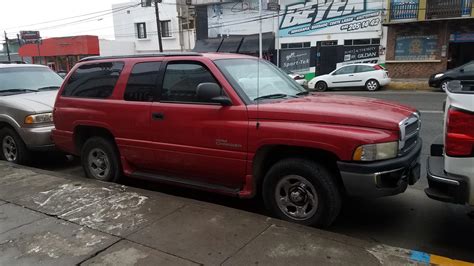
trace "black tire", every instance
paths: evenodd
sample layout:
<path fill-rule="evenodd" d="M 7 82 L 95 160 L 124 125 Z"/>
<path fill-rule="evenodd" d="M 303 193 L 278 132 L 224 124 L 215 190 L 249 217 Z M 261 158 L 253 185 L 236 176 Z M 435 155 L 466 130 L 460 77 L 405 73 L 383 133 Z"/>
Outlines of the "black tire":
<path fill-rule="evenodd" d="M 117 148 L 114 142 L 108 139 L 100 137 L 92 137 L 85 142 L 82 148 L 81 153 L 81 163 L 85 173 L 88 178 L 99 180 L 101 181 L 114 182 L 118 181 L 122 174 L 122 169 L 119 157 L 119 153 Z M 94 167 L 90 165 L 92 161 L 89 156 L 97 155 L 97 158 L 103 160 L 102 164 L 94 163 L 96 171 L 95 173 L 93 169 Z M 103 174 L 99 174 L 100 170 L 103 170 Z M 104 164 L 108 170 L 104 170 L 105 169 Z"/>
<path fill-rule="evenodd" d="M 366 90 L 371 91 L 376 91 L 380 89 L 380 84 L 377 80 L 373 79 L 371 79 L 367 81 L 365 85 Z"/>
<path fill-rule="evenodd" d="M 342 200 L 340 191 L 334 176 L 324 166 L 310 160 L 297 158 L 288 158 L 280 161 L 273 165 L 266 175 L 263 184 L 263 197 L 266 208 L 276 217 L 285 220 L 305 225 L 313 225 L 319 227 L 326 227 L 330 226 L 339 214 L 342 204 Z M 286 213 L 280 207 L 276 200 L 277 192 L 281 194 L 281 190 L 278 192 L 278 185 L 290 176 L 295 176 L 302 177 L 314 187 L 317 198 L 317 205 L 313 214 L 310 213 L 305 219 L 297 219 Z M 293 193 L 288 193 L 287 197 L 291 199 L 291 204 L 293 204 Z M 287 212 L 290 207 L 286 207 Z"/>
<path fill-rule="evenodd" d="M 16 131 L 11 128 L 7 127 L 0 128 L 0 159 L 8 161 L 13 163 L 25 165 L 31 162 L 31 153 L 26 146 L 26 145 Z M 8 145 L 9 147 L 3 146 Z"/>
<path fill-rule="evenodd" d="M 317 91 L 322 92 L 327 90 L 328 88 L 328 86 L 326 82 L 322 81 L 318 81 L 315 85 L 314 90 Z"/>

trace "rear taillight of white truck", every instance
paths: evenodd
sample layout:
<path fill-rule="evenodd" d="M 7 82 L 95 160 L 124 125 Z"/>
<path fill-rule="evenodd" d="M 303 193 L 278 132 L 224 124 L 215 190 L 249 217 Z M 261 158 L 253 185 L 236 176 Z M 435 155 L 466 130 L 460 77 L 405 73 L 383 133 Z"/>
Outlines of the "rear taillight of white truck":
<path fill-rule="evenodd" d="M 453 107 L 449 107 L 448 114 L 446 122 L 446 128 L 445 151 L 446 155 L 453 157 L 470 157 L 474 156 L 474 112 L 472 112 Z"/>

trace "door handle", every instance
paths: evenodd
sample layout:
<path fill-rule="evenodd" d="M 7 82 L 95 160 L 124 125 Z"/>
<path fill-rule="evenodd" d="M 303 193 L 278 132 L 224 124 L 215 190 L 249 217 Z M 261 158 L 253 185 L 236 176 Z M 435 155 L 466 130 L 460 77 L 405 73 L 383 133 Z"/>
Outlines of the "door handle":
<path fill-rule="evenodd" d="M 352 75 L 348 75 L 351 77 L 355 76 L 351 74 Z"/>
<path fill-rule="evenodd" d="M 152 119 L 155 120 L 164 120 L 164 113 L 160 112 L 153 112 L 152 115 Z"/>

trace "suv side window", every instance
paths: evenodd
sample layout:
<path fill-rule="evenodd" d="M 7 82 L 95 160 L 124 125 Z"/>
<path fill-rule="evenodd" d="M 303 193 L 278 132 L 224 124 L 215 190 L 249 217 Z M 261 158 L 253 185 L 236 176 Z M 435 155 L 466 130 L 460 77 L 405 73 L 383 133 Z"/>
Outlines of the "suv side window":
<path fill-rule="evenodd" d="M 351 74 L 355 72 L 356 66 L 347 66 L 345 67 L 344 67 L 335 72 L 334 75 L 340 75 L 347 74 Z"/>
<path fill-rule="evenodd" d="M 359 73 L 364 72 L 368 72 L 376 70 L 373 67 L 364 65 L 360 65 L 358 66 L 357 67 L 357 72 Z"/>
<path fill-rule="evenodd" d="M 197 96 L 197 86 L 201 83 L 210 82 L 217 83 L 216 79 L 213 76 L 203 65 L 197 62 L 172 62 L 167 65 L 164 77 L 161 96 L 161 101 L 178 102 L 201 102 Z"/>
<path fill-rule="evenodd" d="M 100 98 L 105 99 L 112 95 L 114 89 L 117 81 L 123 68 L 124 64 L 123 62 L 106 62 L 104 63 L 97 63 L 85 64 L 79 67 L 70 77 L 62 93 L 62 96 L 69 97 L 92 98 Z"/>
<path fill-rule="evenodd" d="M 130 74 L 125 91 L 124 96 L 124 100 L 129 101 L 136 101 L 149 102 L 153 101 L 154 97 L 154 93 L 157 88 L 157 80 L 159 73 L 161 62 L 145 62 L 135 64 Z"/>
<path fill-rule="evenodd" d="M 471 63 L 469 64 L 464 67 L 464 71 L 467 72 L 474 72 L 474 63 Z"/>

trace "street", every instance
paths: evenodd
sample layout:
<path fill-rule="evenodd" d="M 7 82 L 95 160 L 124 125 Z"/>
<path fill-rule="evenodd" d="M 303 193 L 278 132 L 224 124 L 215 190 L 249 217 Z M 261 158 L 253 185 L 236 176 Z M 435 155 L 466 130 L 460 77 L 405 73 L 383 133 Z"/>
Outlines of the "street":
<path fill-rule="evenodd" d="M 426 159 L 429 154 L 430 143 L 443 131 L 443 119 L 442 106 L 446 94 L 439 92 L 385 91 L 375 92 L 347 91 L 327 92 L 337 94 L 345 94 L 378 98 L 397 102 L 416 107 L 422 113 L 422 122 L 423 154 L 421 159 L 422 167 L 421 180 L 414 186 L 408 189 L 405 193 L 392 197 L 376 199 L 354 199 L 346 200 L 340 216 L 329 230 L 338 233 L 365 240 L 375 241 L 381 244 L 423 251 L 466 261 L 474 261 L 474 253 L 472 253 L 472 241 L 474 237 L 474 220 L 467 215 L 473 210 L 468 207 L 443 203 L 429 199 L 422 190 L 427 187 L 426 172 Z M 125 179 L 120 182 L 127 185 L 218 204 L 251 212 L 268 215 L 265 211 L 262 203 L 258 200 L 241 200 L 189 189 L 181 188 L 138 180 Z M 74 159 L 66 162 L 61 160 L 38 158 L 34 167 L 68 174 L 78 178 L 85 178 L 78 159 Z"/>

